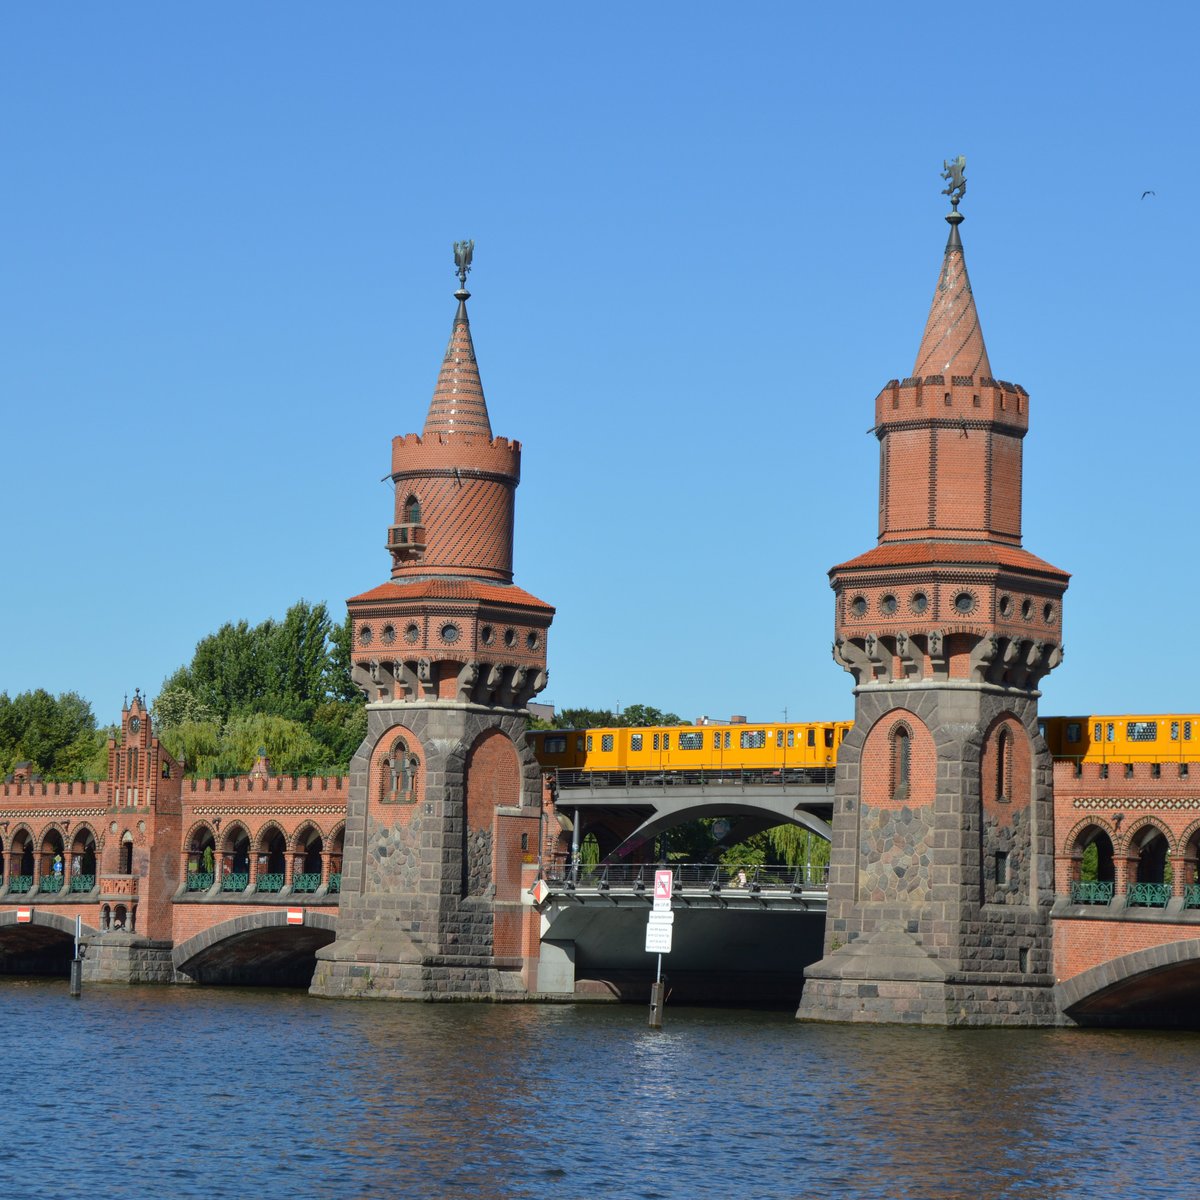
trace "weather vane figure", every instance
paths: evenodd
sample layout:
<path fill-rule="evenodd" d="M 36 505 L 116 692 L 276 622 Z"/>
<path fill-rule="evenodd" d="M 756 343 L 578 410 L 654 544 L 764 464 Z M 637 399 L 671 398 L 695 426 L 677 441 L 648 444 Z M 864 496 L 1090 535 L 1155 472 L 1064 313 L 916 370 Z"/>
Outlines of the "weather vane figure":
<path fill-rule="evenodd" d="M 940 176 L 948 182 L 948 187 L 941 192 L 950 198 L 953 212 L 957 212 L 959 203 L 965 194 L 966 186 L 965 169 L 966 161 L 965 156 L 960 155 L 953 159 L 943 163 L 944 169 Z"/>
<path fill-rule="evenodd" d="M 454 242 L 453 249 L 457 275 L 460 283 L 460 289 L 465 290 L 466 284 L 466 278 L 471 269 L 474 245 L 473 240 Z"/>

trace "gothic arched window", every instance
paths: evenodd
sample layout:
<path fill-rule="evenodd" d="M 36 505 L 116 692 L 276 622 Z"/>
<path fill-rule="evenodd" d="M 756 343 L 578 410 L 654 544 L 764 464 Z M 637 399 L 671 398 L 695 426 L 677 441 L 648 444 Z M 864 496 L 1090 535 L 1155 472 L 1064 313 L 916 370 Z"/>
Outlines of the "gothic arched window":
<path fill-rule="evenodd" d="M 383 766 L 381 800 L 386 803 L 413 803 L 416 797 L 416 779 L 419 759 L 411 752 L 404 738 L 397 738 L 384 761 Z"/>
<path fill-rule="evenodd" d="M 1002 726 L 997 738 L 996 779 L 996 796 L 999 803 L 1007 803 L 1011 798 L 1013 735 L 1008 728 Z"/>
<path fill-rule="evenodd" d="M 905 724 L 897 725 L 892 734 L 892 794 L 894 799 L 905 800 L 909 798 L 911 761 L 911 732 Z"/>
<path fill-rule="evenodd" d="M 420 524 L 421 520 L 421 512 L 419 500 L 415 495 L 409 495 L 404 504 L 404 522 L 410 524 Z"/>

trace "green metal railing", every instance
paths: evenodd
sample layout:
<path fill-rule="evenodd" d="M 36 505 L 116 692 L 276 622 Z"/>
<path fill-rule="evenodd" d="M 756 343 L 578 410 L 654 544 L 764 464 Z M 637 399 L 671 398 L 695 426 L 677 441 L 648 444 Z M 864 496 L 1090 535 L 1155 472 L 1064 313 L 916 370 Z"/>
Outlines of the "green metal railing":
<path fill-rule="evenodd" d="M 1184 893 L 1183 892 L 1184 908 L 1200 908 L 1200 883 L 1185 886 Z"/>
<path fill-rule="evenodd" d="M 1129 885 L 1127 892 L 1127 905 L 1132 906 L 1155 907 L 1165 907 L 1171 898 L 1171 886 L 1163 883 L 1138 882 Z"/>
<path fill-rule="evenodd" d="M 1074 904 L 1107 904 L 1112 900 L 1114 892 L 1114 883 L 1110 881 L 1076 881 L 1071 883 L 1070 890 L 1070 902 Z"/>
<path fill-rule="evenodd" d="M 329 877 L 329 882 L 327 890 L 328 894 L 340 893 L 340 888 L 342 876 L 340 872 L 335 873 L 331 873 Z"/>
<path fill-rule="evenodd" d="M 249 884 L 249 875 L 247 871 L 240 873 L 229 873 L 223 876 L 221 882 L 221 892 L 238 892 L 245 891 Z"/>
<path fill-rule="evenodd" d="M 254 890 L 261 893 L 275 893 L 282 890 L 285 877 L 283 873 L 269 873 L 258 876 Z"/>
<path fill-rule="evenodd" d="M 39 893 L 59 893 L 62 889 L 62 875 L 49 875 L 40 879 L 38 889 Z"/>
<path fill-rule="evenodd" d="M 89 892 L 93 890 L 95 886 L 96 879 L 95 875 L 87 875 L 79 874 L 71 876 L 69 888 L 69 892 Z"/>
<path fill-rule="evenodd" d="M 187 876 L 186 891 L 191 892 L 198 892 L 207 891 L 212 888 L 215 880 L 214 872 L 189 872 Z"/>
<path fill-rule="evenodd" d="M 32 889 L 33 879 L 33 875 L 16 875 L 9 878 L 9 894 L 20 893 L 29 893 Z"/>
<path fill-rule="evenodd" d="M 294 875 L 292 891 L 296 893 L 309 893 L 316 892 L 321 885 L 322 877 L 320 872 L 307 872 Z"/>

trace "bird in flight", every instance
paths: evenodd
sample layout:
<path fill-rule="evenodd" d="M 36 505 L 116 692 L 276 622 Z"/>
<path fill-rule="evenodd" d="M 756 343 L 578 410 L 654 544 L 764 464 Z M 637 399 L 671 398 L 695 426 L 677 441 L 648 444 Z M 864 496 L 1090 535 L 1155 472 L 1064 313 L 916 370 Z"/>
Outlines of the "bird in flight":
<path fill-rule="evenodd" d="M 1142 193 L 1141 199 L 1144 200 L 1148 196 L 1156 196 L 1156 192 L 1152 190 L 1147 190 Z"/>

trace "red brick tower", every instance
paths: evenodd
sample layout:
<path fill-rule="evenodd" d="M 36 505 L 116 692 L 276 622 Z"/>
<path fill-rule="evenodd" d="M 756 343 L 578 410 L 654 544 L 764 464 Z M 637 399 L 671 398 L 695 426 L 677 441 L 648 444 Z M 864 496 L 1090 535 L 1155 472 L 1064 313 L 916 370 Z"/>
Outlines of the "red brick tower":
<path fill-rule="evenodd" d="M 353 676 L 368 701 L 368 734 L 352 764 L 338 940 L 320 953 L 312 990 L 318 994 L 412 997 L 486 994 L 518 987 L 511 970 L 520 955 L 521 904 L 519 890 L 521 844 L 536 845 L 540 803 L 540 772 L 524 737 L 526 704 L 546 683 L 546 634 L 555 610 L 511 583 L 514 497 L 520 474 L 520 443 L 493 437 L 467 316 L 465 283 L 474 244 L 455 245 L 459 273 L 458 308 L 422 434 L 396 437 L 391 448 L 396 512 L 386 540 L 392 559 L 391 580 L 348 601 L 354 633 Z"/>
<path fill-rule="evenodd" d="M 965 187 L 961 158 L 947 168 L 951 229 L 932 306 L 911 377 L 888 383 L 875 402 L 875 433 L 880 442 L 879 533 L 877 547 L 830 570 L 836 601 L 835 659 L 855 677 L 856 721 L 839 754 L 825 959 L 808 969 L 799 1015 L 804 1019 L 1038 1024 L 1054 1020 L 1048 913 L 1053 900 L 1050 756 L 1037 730 L 1038 681 L 1061 661 L 1062 600 L 1069 576 L 1021 548 L 1022 441 L 1028 429 L 1028 396 L 1022 387 L 993 378 L 965 263 L 957 207 Z"/>

